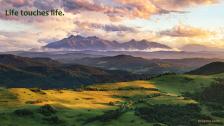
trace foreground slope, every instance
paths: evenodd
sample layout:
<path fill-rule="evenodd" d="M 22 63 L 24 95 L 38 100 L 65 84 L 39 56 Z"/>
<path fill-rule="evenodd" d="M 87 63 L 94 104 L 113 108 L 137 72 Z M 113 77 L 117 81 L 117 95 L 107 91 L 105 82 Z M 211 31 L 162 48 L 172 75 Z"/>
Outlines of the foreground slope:
<path fill-rule="evenodd" d="M 175 104 L 185 105 L 192 103 L 196 103 L 192 100 L 186 100 L 180 97 L 167 95 L 161 92 L 152 84 L 146 81 L 133 81 L 131 82 L 123 82 L 106 84 L 94 85 L 79 89 L 75 90 L 42 90 L 34 88 L 29 89 L 23 88 L 18 88 L 6 89 L 2 88 L 0 91 L 1 100 L 0 105 L 0 121 L 3 126 L 9 125 L 26 126 L 34 125 L 35 126 L 47 126 L 51 125 L 68 126 L 80 126 L 85 125 L 90 126 L 113 125 L 117 126 L 122 125 L 128 125 L 132 126 L 137 125 L 150 126 L 157 123 L 155 122 L 149 122 L 145 120 L 139 116 L 135 114 L 135 107 L 141 107 L 147 105 L 148 103 L 159 104 L 163 103 L 176 105 Z M 16 118 L 16 122 L 12 121 Z M 149 99 L 151 101 L 146 103 Z M 167 103 L 167 100 L 171 102 Z"/>
<path fill-rule="evenodd" d="M 35 88 L 27 89 L 29 88 L 13 88 L 9 89 L 1 88 L 0 93 L 1 100 L 0 101 L 0 121 L 3 126 L 11 125 L 24 126 L 28 126 L 32 125 L 37 126 L 48 126 L 52 125 L 67 126 L 114 126 L 127 125 L 134 126 L 138 125 L 147 126 L 157 126 L 191 125 L 200 126 L 206 124 L 210 126 L 222 126 L 224 119 L 220 115 L 224 108 L 218 108 L 222 110 L 215 110 L 213 109 L 203 102 L 193 97 L 185 96 L 186 92 L 192 93 L 202 92 L 203 94 L 205 87 L 207 91 L 214 92 L 214 88 L 208 88 L 217 82 L 215 78 L 224 78 L 221 74 L 219 75 L 206 76 L 192 75 L 166 75 L 147 81 L 136 81 L 111 83 L 91 85 L 80 88 L 63 90 L 42 90 Z M 214 120 L 214 122 L 200 122 L 200 120 Z M 18 122 L 14 122 L 15 118 Z"/>

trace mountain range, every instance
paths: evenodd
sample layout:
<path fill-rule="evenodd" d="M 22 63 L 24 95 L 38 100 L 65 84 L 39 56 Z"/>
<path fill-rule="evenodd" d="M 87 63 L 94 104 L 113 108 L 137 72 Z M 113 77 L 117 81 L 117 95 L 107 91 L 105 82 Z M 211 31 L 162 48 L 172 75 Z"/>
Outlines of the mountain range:
<path fill-rule="evenodd" d="M 102 39 L 95 36 L 89 37 L 85 37 L 78 35 L 76 36 L 72 35 L 68 37 L 58 41 L 50 43 L 43 47 L 43 48 L 54 49 L 64 49 L 83 50 L 115 50 L 113 51 L 120 50 L 125 50 L 129 51 L 134 50 L 150 50 L 154 49 L 167 50 L 171 50 L 171 48 L 169 46 L 165 45 L 155 42 L 150 42 L 146 40 L 137 41 L 133 39 L 127 42 L 123 42 L 123 43 L 115 41 L 111 41 Z"/>

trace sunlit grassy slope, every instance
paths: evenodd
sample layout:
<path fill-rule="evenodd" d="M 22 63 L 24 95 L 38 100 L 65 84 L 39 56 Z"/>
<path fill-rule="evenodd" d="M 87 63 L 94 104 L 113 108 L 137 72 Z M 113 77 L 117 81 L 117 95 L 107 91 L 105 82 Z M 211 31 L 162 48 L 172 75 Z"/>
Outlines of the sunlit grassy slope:
<path fill-rule="evenodd" d="M 171 93 L 179 95 L 184 92 L 192 92 L 200 90 L 204 87 L 206 87 L 215 82 L 214 79 L 217 76 L 207 76 L 189 75 L 168 75 L 164 76 L 150 80 L 151 83 L 153 84 L 162 91 Z"/>
<path fill-rule="evenodd" d="M 19 89 L 10 89 L 10 92 L 12 92 L 17 95 L 18 98 L 21 103 L 21 105 L 31 102 L 32 104 L 32 102 L 36 105 L 52 104 L 59 105 L 70 108 L 84 108 L 95 109 L 106 108 L 109 106 L 105 105 L 110 102 L 122 101 L 120 100 L 122 99 L 114 98 L 111 96 L 115 93 L 111 92 L 107 92 L 89 91 L 84 91 L 78 92 L 80 91 L 64 90 L 43 90 L 41 91 L 45 93 L 44 94 L 36 92 L 33 92 L 28 89 L 21 88 Z"/>
<path fill-rule="evenodd" d="M 90 117 L 101 115 L 103 111 L 116 109 L 122 104 L 126 102 L 124 97 L 145 96 L 155 94 L 159 94 L 159 91 L 155 90 L 155 86 L 146 81 L 136 81 L 132 82 L 123 82 L 111 84 L 98 85 L 87 87 L 89 88 L 106 89 L 106 91 L 88 91 L 84 89 L 78 90 L 42 90 L 21 88 L 1 89 L 0 92 L 1 99 L 0 104 L 0 126 L 14 125 L 23 126 L 28 126 L 32 125 L 36 126 L 43 125 L 49 125 L 41 118 L 43 118 L 37 111 L 36 109 L 45 104 L 50 104 L 60 110 L 57 116 L 66 122 L 66 126 L 69 125 L 83 125 L 84 120 Z M 120 117 L 119 121 L 113 121 L 107 124 L 110 125 L 119 125 L 123 124 L 138 125 L 140 124 L 151 125 L 135 115 L 134 112 L 129 112 Z M 32 117 L 19 117 L 14 114 L 13 115 L 13 111 L 22 108 L 28 108 L 37 113 Z M 96 121 L 85 125 L 105 125 L 104 123 Z M 131 88 L 131 90 L 124 89 L 126 88 L 124 87 Z M 12 121 L 17 118 L 17 122 Z M 6 112 L 9 114 L 1 114 Z M 112 102 L 115 105 L 111 105 Z M 134 120 L 136 122 L 130 122 Z"/>
<path fill-rule="evenodd" d="M 107 84 L 99 84 L 93 85 L 77 90 L 68 89 L 58 90 L 41 90 L 37 89 L 15 88 L 8 89 L 0 88 L 0 126 L 52 126 L 56 125 L 65 126 L 80 126 L 84 125 L 91 126 L 124 126 L 122 125 L 134 126 L 138 125 L 145 126 L 153 126 L 153 123 L 150 123 L 135 115 L 135 113 L 131 108 L 146 106 L 149 104 L 168 104 L 177 105 L 175 104 L 183 105 L 197 102 L 191 99 L 187 99 L 180 95 L 182 92 L 191 91 L 193 92 L 209 85 L 214 82 L 214 78 L 223 75 L 211 76 L 203 76 L 181 75 L 167 75 L 147 81 L 141 81 L 123 82 Z M 122 105 L 129 110 L 117 118 L 109 121 L 101 121 L 97 120 L 89 123 L 85 123 L 87 119 L 102 115 L 105 111 L 119 109 Z M 55 115 L 58 118 L 53 121 L 61 120 L 55 124 L 45 116 L 39 113 L 38 110 L 41 106 L 48 104 L 56 108 L 57 112 Z M 32 116 L 19 116 L 14 113 L 14 110 L 25 108 L 33 112 Z"/>
<path fill-rule="evenodd" d="M 26 105 L 30 103 L 37 105 L 52 104 L 63 106 L 69 108 L 73 108 L 98 109 L 102 109 L 110 107 L 112 107 L 108 105 L 108 103 L 113 102 L 120 102 L 123 100 L 118 96 L 124 96 L 145 95 L 159 93 L 159 91 L 153 90 L 142 90 L 138 89 L 134 90 L 135 89 L 131 90 L 121 89 L 125 87 L 130 88 L 132 88 L 130 87 L 137 88 L 153 89 L 156 87 L 155 86 L 145 81 L 136 81 L 132 82 L 123 82 L 112 84 L 106 84 L 102 85 L 90 86 L 92 88 L 102 89 L 102 88 L 107 90 L 105 91 L 88 91 L 84 89 L 78 90 L 66 89 L 68 90 L 48 90 L 34 91 L 36 90 L 32 91 L 34 89 L 19 88 L 3 89 L 1 90 L 2 100 L 6 99 L 5 100 L 5 102 L 3 101 L 0 103 L 6 103 L 9 104 L 10 102 L 15 102 L 16 101 L 9 99 L 12 97 L 16 100 L 17 104 L 16 105 L 21 106 Z M 14 103 L 13 104 L 15 107 Z"/>

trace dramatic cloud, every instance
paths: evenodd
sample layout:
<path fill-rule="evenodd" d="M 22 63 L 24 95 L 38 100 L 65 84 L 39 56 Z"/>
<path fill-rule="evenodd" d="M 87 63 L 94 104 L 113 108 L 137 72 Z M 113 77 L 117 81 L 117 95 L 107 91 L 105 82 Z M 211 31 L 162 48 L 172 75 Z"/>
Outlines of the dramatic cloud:
<path fill-rule="evenodd" d="M 17 50 L 25 50 L 30 49 L 34 47 L 38 47 L 42 45 L 40 42 L 36 41 L 37 39 L 37 35 L 36 37 L 35 33 L 27 32 L 23 32 L 23 34 L 22 34 L 19 32 L 0 32 L 1 36 L 0 37 L 0 50 L 3 51 L 7 51 L 12 50 L 10 51 Z"/>
<path fill-rule="evenodd" d="M 154 41 L 165 42 L 169 41 L 175 43 L 182 40 L 179 39 L 208 37 L 214 33 L 212 33 L 198 28 L 186 26 L 177 26 L 171 29 L 160 32 L 162 26 L 171 27 L 175 25 L 164 19 L 158 25 L 158 29 L 153 28 L 151 20 L 152 21 L 154 17 L 170 16 L 170 13 L 181 16 L 185 14 L 178 15 L 181 13 L 189 12 L 188 8 L 219 3 L 219 0 L 0 0 L 0 21 L 9 22 L 8 24 L 16 22 L 9 30 L 4 24 L 0 24 L 1 29 L 0 34 L 0 48 L 9 47 L 12 49 L 20 48 L 20 49 L 37 47 L 45 44 L 51 40 L 59 40 L 71 34 L 79 34 L 87 36 L 96 36 L 112 40 L 126 41 L 133 38 L 138 40 L 145 39 Z M 42 10 L 59 9 L 66 15 L 62 17 L 52 16 L 43 17 L 41 16 L 32 17 L 10 16 L 5 16 L 5 9 L 31 10 L 35 10 L 37 9 Z M 203 40 L 189 40 L 185 43 L 197 41 L 201 42 Z M 20 28 L 24 26 L 32 27 L 29 29 L 22 29 Z M 14 33 L 15 29 L 20 29 L 19 32 Z M 10 31 L 11 28 L 12 33 L 4 33 Z M 130 21 L 134 21 L 131 24 Z M 20 27 L 15 27 L 19 25 Z M 138 22 L 139 20 L 143 21 Z"/>
<path fill-rule="evenodd" d="M 62 18 L 60 17 L 48 18 L 46 18 L 51 20 L 47 20 L 43 18 L 40 18 L 44 20 L 38 21 L 33 21 L 29 22 L 29 20 L 26 20 L 22 19 L 18 21 L 23 21 L 26 23 L 15 23 L 15 21 L 10 21 L 10 23 L 15 27 L 11 27 L 9 28 L 14 30 L 15 31 L 5 30 L 3 29 L 8 27 L 6 26 L 3 27 L 5 28 L 1 28 L 0 33 L 0 47 L 2 47 L 1 51 L 2 50 L 26 50 L 33 48 L 37 48 L 45 45 L 50 40 L 57 40 L 61 39 L 65 37 L 74 30 L 75 26 L 74 21 L 76 17 L 73 15 L 68 14 Z M 28 28 L 21 28 L 20 26 L 25 25 L 22 27 L 29 26 Z M 32 19 L 32 18 L 33 17 L 29 18 Z"/>
<path fill-rule="evenodd" d="M 198 28 L 197 28 L 190 26 L 183 25 L 179 25 L 177 26 L 176 26 L 173 28 L 169 30 L 163 31 L 160 32 L 161 35 L 164 35 L 174 37 L 208 37 L 209 35 L 213 35 L 214 33 Z"/>
<path fill-rule="evenodd" d="M 92 23 L 86 22 L 82 22 L 76 21 L 75 23 L 79 28 L 86 29 L 91 29 L 102 30 L 106 32 L 137 32 L 138 30 L 134 28 L 125 26 L 123 25 L 115 25 L 109 24 L 111 25 L 107 24 Z"/>
<path fill-rule="evenodd" d="M 99 5 L 93 1 L 89 0 L 64 0 L 62 3 L 64 4 L 62 5 L 65 9 L 67 11 L 79 12 L 80 11 L 98 11 L 102 12 L 106 10 L 106 7 L 102 5 Z"/>
<path fill-rule="evenodd" d="M 1 1 L 0 2 L 0 6 L 3 10 L 7 8 L 13 7 L 20 8 L 35 8 L 44 10 L 48 9 L 59 8 L 63 9 L 67 12 L 73 13 L 75 14 L 79 13 L 83 11 L 92 11 L 106 14 L 107 15 L 112 18 L 112 19 L 116 17 L 118 18 L 122 17 L 133 18 L 142 18 L 146 19 L 153 15 L 162 14 L 166 14 L 174 12 L 177 13 L 181 12 L 182 13 L 185 8 L 198 5 L 203 5 L 216 3 L 219 1 L 217 0 L 110 0 L 112 1 L 106 0 L 102 1 L 96 0 L 47 0 L 43 1 L 37 0 L 3 0 Z"/>
<path fill-rule="evenodd" d="M 197 5 L 202 5 L 211 4 L 219 2 L 218 0 L 113 0 L 116 2 L 120 4 L 122 4 L 123 9 L 124 10 L 120 12 L 126 12 L 121 14 L 125 14 L 128 15 L 131 17 L 148 18 L 153 15 L 162 14 L 166 14 L 174 12 L 177 13 L 183 13 L 185 8 Z"/>
<path fill-rule="evenodd" d="M 168 10 L 173 9 L 177 10 L 181 10 L 186 7 L 188 7 L 200 5 L 208 5 L 220 2 L 220 0 L 153 0 L 154 4 L 161 8 L 163 8 Z"/>
<path fill-rule="evenodd" d="M 28 1 L 30 0 L 4 0 L 6 1 L 3 0 L 2 3 L 9 4 L 10 4 L 14 7 L 18 7 L 29 6 L 31 2 Z"/>

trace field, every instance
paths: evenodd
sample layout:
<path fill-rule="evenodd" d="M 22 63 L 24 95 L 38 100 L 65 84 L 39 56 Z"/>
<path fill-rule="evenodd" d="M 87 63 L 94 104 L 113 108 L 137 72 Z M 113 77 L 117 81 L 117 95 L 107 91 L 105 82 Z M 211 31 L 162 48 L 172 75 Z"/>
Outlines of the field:
<path fill-rule="evenodd" d="M 84 125 L 89 126 L 124 126 L 122 125 L 134 126 L 138 125 L 145 126 L 158 126 L 178 124 L 182 118 L 177 117 L 177 119 L 171 123 L 164 118 L 163 119 L 147 120 L 147 116 L 155 118 L 153 116 L 145 112 L 152 111 L 151 107 L 161 110 L 166 118 L 166 114 L 170 115 L 168 111 L 162 109 L 165 107 L 172 108 L 173 113 L 181 111 L 180 114 L 184 114 L 189 115 L 189 120 L 195 117 L 194 124 L 196 119 L 210 119 L 215 120 L 219 123 L 208 123 L 208 126 L 222 125 L 224 119 L 219 117 L 213 116 L 207 106 L 201 104 L 197 101 L 183 96 L 184 91 L 192 93 L 202 90 L 204 88 L 209 86 L 215 82 L 215 78 L 223 76 L 221 75 L 205 76 L 181 75 L 169 75 L 163 76 L 147 81 L 139 81 L 123 82 L 104 84 L 98 84 L 84 87 L 77 89 L 61 89 L 43 90 L 35 88 L 8 88 L 10 89 L 0 88 L 0 126 L 69 126 L 80 126 Z M 202 110 L 196 112 L 192 109 L 188 110 L 194 112 L 186 113 L 188 109 L 183 107 L 187 105 L 199 105 Z M 183 122 L 183 124 L 188 124 L 187 122 Z M 161 113 L 156 113 L 160 116 Z M 190 113 L 192 113 L 197 113 L 194 115 Z"/>

